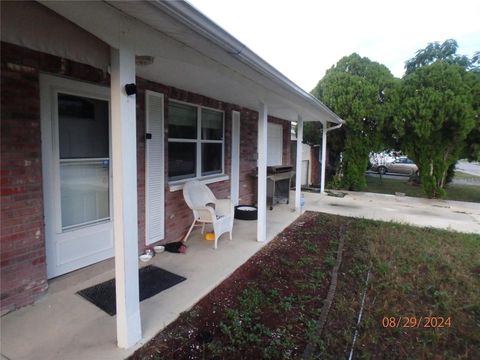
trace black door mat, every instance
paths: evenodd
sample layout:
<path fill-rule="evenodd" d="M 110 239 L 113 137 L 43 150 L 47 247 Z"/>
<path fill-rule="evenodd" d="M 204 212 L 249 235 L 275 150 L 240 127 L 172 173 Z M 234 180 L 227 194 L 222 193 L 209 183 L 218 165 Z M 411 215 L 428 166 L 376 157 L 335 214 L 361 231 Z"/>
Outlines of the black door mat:
<path fill-rule="evenodd" d="M 187 279 L 157 267 L 149 265 L 140 269 L 139 272 L 139 281 L 140 301 L 147 299 Z M 78 292 L 78 294 L 112 316 L 116 315 L 116 303 L 115 278 L 85 289 Z"/>

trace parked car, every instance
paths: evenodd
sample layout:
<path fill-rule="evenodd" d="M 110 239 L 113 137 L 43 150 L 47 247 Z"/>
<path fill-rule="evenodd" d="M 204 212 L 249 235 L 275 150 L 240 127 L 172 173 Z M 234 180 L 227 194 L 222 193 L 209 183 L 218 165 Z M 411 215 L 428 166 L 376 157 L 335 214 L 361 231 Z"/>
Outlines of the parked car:
<path fill-rule="evenodd" d="M 393 162 L 380 165 L 374 164 L 371 170 L 376 171 L 380 174 L 390 173 L 394 173 L 412 175 L 418 173 L 418 168 L 416 164 L 412 160 L 405 157 L 401 157 L 394 160 Z"/>
<path fill-rule="evenodd" d="M 398 152 L 392 151 L 382 151 L 384 152 L 374 153 L 370 153 L 369 156 L 369 161 L 371 166 L 377 164 L 378 166 L 393 162 L 396 158 Z"/>

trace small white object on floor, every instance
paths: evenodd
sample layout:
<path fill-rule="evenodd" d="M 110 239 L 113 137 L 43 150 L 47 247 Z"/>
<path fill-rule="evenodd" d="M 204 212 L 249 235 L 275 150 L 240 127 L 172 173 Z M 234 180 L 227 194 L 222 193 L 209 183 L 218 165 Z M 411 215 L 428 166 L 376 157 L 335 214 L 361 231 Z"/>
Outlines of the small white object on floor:
<path fill-rule="evenodd" d="M 150 254 L 141 254 L 143 255 L 139 255 L 141 256 L 139 257 L 142 262 L 147 262 L 152 259 L 153 256 Z"/>
<path fill-rule="evenodd" d="M 158 246 L 154 246 L 154 249 L 155 253 L 159 253 L 164 252 L 165 248 L 165 246 L 161 245 L 156 245 Z"/>

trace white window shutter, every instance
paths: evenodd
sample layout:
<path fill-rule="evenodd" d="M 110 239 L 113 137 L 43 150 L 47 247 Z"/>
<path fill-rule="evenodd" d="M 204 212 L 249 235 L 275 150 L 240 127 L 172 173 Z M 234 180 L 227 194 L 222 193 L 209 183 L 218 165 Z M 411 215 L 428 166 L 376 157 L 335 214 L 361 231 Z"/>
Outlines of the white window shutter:
<path fill-rule="evenodd" d="M 165 177 L 164 138 L 164 100 L 163 95 L 156 92 L 146 91 L 146 133 L 149 134 L 146 138 L 146 198 L 145 202 L 146 206 L 146 210 L 145 214 L 146 220 L 146 244 L 148 245 L 164 239 L 165 200 L 164 177 Z"/>

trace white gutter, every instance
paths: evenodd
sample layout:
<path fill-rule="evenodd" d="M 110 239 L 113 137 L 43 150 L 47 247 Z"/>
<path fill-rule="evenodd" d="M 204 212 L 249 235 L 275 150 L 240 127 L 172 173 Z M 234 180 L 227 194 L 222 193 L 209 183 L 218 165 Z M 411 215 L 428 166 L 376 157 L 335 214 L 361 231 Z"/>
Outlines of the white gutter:
<path fill-rule="evenodd" d="M 264 76 L 275 82 L 280 86 L 317 108 L 317 110 L 325 112 L 331 118 L 330 122 L 341 124 L 345 122 L 320 101 L 307 92 L 302 89 L 257 55 L 246 46 L 216 24 L 211 20 L 196 9 L 186 1 L 169 1 L 155 0 L 150 3 L 162 11 L 168 14 L 181 23 L 220 47 L 240 61 Z"/>
<path fill-rule="evenodd" d="M 325 132 L 328 133 L 330 131 L 338 129 L 341 127 L 342 127 L 342 126 L 344 122 L 344 120 L 341 121 L 343 122 L 337 125 L 332 127 L 326 128 Z"/>

